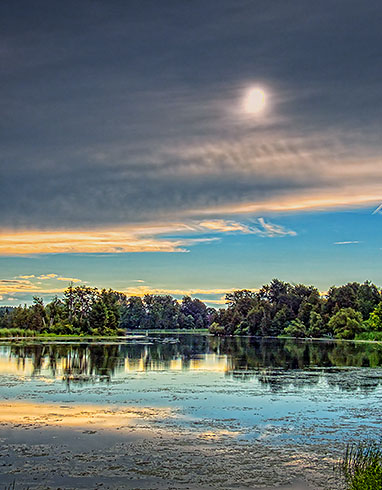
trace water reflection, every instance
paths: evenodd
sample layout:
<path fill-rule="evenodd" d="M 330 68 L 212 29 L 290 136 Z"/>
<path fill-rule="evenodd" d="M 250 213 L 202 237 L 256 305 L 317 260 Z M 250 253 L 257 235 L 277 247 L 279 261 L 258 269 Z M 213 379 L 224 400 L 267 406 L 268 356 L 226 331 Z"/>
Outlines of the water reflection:
<path fill-rule="evenodd" d="M 315 385 L 325 376 L 327 382 L 332 386 L 337 386 L 346 391 L 360 390 L 367 392 L 376 388 L 382 381 L 380 370 L 365 370 L 353 368 L 376 368 L 382 366 L 382 345 L 347 342 L 320 342 L 279 339 L 217 338 L 201 335 L 181 335 L 176 337 L 176 343 L 160 337 L 127 343 L 85 343 L 5 344 L 0 347 L 0 374 L 12 374 L 35 377 L 40 376 L 63 379 L 68 386 L 72 383 L 80 383 L 109 382 L 114 378 L 122 377 L 130 372 L 163 371 L 201 371 L 222 372 L 236 380 L 247 381 L 254 379 L 276 392 L 291 384 L 296 388 Z"/>

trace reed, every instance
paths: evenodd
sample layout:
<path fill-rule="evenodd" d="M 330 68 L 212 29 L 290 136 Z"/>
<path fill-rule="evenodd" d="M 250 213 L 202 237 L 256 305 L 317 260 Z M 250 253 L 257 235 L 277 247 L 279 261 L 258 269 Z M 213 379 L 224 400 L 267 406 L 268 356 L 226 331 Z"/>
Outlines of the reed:
<path fill-rule="evenodd" d="M 342 460 L 339 464 L 339 470 L 345 479 L 347 486 L 347 490 L 382 490 L 382 449 L 380 444 L 372 441 L 367 441 L 356 444 L 349 444 L 346 448 L 344 456 Z"/>

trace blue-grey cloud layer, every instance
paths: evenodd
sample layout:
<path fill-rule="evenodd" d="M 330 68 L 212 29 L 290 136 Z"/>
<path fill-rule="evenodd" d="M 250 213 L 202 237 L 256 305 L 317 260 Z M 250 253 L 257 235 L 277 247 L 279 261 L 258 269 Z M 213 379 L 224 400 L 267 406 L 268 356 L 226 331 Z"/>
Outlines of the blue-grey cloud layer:
<path fill-rule="evenodd" d="M 375 187 L 379 176 L 381 89 L 382 69 L 380 49 L 382 42 L 380 23 L 382 8 L 377 2 L 340 1 L 306 2 L 223 0 L 207 2 L 151 1 L 131 1 L 116 2 L 5 1 L 0 4 L 2 27 L 0 55 L 1 69 L 0 172 L 0 227 L 77 227 L 87 225 L 120 224 L 175 216 L 193 210 L 314 191 L 335 192 L 337 185 Z M 264 119 L 248 120 L 235 113 L 243 90 L 252 83 L 263 85 L 270 91 L 272 108 Z"/>

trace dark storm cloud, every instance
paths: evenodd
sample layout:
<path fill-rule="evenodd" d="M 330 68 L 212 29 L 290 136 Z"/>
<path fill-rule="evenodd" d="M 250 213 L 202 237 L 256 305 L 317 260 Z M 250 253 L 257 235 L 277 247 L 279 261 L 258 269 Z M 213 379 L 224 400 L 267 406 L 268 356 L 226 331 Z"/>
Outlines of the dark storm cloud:
<path fill-rule="evenodd" d="M 0 58 L 2 78 L 0 134 L 1 154 L 1 227 L 73 227 L 169 218 L 194 210 L 250 201 L 255 202 L 308 191 L 332 192 L 339 184 L 349 187 L 360 184 L 366 193 L 379 178 L 381 86 L 380 24 L 382 9 L 376 2 L 236 1 L 187 2 L 141 0 L 118 2 L 47 2 L 1 2 L 2 36 Z M 270 89 L 272 108 L 266 116 L 252 121 L 236 113 L 242 91 L 253 82 Z"/>

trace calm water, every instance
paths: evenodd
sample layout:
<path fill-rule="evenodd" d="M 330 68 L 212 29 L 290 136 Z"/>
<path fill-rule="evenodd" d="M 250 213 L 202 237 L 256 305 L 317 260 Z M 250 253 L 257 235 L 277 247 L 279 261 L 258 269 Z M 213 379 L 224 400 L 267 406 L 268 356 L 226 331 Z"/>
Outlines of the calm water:
<path fill-rule="evenodd" d="M 302 443 L 370 436 L 377 437 L 382 435 L 380 424 L 382 413 L 382 346 L 376 344 L 265 339 L 261 340 L 242 338 L 219 339 L 201 335 L 180 335 L 172 337 L 173 341 L 161 336 L 120 343 L 32 343 L 20 345 L 5 343 L 0 346 L 0 397 L 4 400 L 18 400 L 72 404 L 101 404 L 170 407 L 175 415 L 159 422 L 169 427 L 183 427 L 193 430 L 222 430 L 237 433 L 238 438 L 264 439 L 274 443 L 290 440 Z"/>

